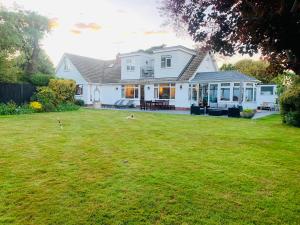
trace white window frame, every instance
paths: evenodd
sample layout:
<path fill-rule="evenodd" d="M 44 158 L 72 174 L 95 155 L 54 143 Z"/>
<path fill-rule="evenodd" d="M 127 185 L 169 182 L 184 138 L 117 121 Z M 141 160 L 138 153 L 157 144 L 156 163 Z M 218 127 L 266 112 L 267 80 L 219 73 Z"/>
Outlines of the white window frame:
<path fill-rule="evenodd" d="M 71 67 L 70 69 L 70 64 L 67 59 L 64 59 L 64 71 L 70 71 Z"/>
<path fill-rule="evenodd" d="M 154 84 L 154 99 L 165 100 L 175 100 L 176 96 L 176 84 L 174 83 L 164 83 L 160 84 Z M 160 95 L 160 90 L 161 86 L 166 87 L 167 87 L 168 84 L 169 90 L 169 94 L 170 98 L 166 99 L 167 98 L 161 98 Z M 173 90 L 174 91 L 174 95 L 173 98 L 171 94 Z"/>
<path fill-rule="evenodd" d="M 75 95 L 78 96 L 82 96 L 83 94 L 83 84 L 77 84 L 76 87 L 76 91 Z M 78 91 L 78 88 L 80 90 L 81 90 L 79 95 L 77 91 Z"/>
<path fill-rule="evenodd" d="M 172 56 L 170 55 L 165 55 L 161 56 L 161 68 L 164 69 L 168 68 L 172 68 Z M 169 60 L 169 64 L 168 66 L 168 62 Z"/>
<path fill-rule="evenodd" d="M 232 91 L 231 83 L 227 82 L 223 83 L 220 83 L 220 102 L 229 102 L 231 101 L 231 97 Z M 229 89 L 229 99 L 227 100 L 223 100 L 221 99 L 222 95 L 222 89 Z M 229 85 L 224 85 L 224 84 L 228 84 Z"/>
<path fill-rule="evenodd" d="M 135 84 L 128 84 L 126 85 L 122 85 L 121 88 L 121 98 L 124 99 L 139 99 L 140 93 L 139 89 L 140 89 L 139 85 Z M 132 89 L 133 87 L 133 98 L 126 97 L 126 88 L 129 88 L 129 85 Z"/>

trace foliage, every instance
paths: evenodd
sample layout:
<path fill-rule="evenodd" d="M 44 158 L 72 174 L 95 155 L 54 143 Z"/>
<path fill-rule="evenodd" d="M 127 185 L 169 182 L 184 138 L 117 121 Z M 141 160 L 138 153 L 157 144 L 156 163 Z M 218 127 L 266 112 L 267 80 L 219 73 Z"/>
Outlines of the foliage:
<path fill-rule="evenodd" d="M 0 9 L 0 26 L 1 42 L 0 40 L 1 51 L 8 53 L 14 54 L 18 51 L 24 54 L 25 64 L 25 68 L 24 70 L 25 74 L 29 76 L 37 72 L 37 64 L 38 58 L 40 51 L 40 42 L 45 35 L 45 34 L 49 32 L 49 20 L 45 17 L 38 14 L 34 12 L 21 10 L 17 11 L 8 11 L 4 9 Z"/>
<path fill-rule="evenodd" d="M 285 71 L 284 73 L 280 74 L 273 79 L 272 82 L 274 82 L 277 86 L 277 93 L 279 96 L 289 87 L 297 80 L 297 75 L 295 73 L 291 72 L 289 72 Z"/>
<path fill-rule="evenodd" d="M 274 75 L 268 73 L 267 69 L 269 65 L 267 62 L 260 60 L 257 61 L 249 59 L 244 59 L 246 60 L 241 60 L 235 63 L 235 67 L 238 71 L 247 75 L 252 76 L 256 78 L 264 83 L 269 83 L 274 77 Z"/>
<path fill-rule="evenodd" d="M 42 111 L 42 104 L 41 103 L 37 101 L 34 101 L 30 103 L 30 107 L 36 111 L 38 112 Z"/>
<path fill-rule="evenodd" d="M 37 93 L 34 95 L 32 99 L 37 101 L 41 103 L 43 107 L 42 109 L 46 112 L 55 111 L 56 107 L 57 103 L 58 104 L 56 96 L 56 94 L 51 88 L 47 87 L 41 87 L 37 89 Z"/>
<path fill-rule="evenodd" d="M 56 110 L 56 111 L 60 112 L 67 111 L 72 111 L 77 110 L 81 107 L 75 104 L 70 102 L 65 102 L 67 103 L 61 103 L 57 105 Z"/>
<path fill-rule="evenodd" d="M 220 68 L 221 71 L 231 71 L 236 70 L 235 66 L 233 64 L 229 63 L 230 64 L 223 64 Z"/>
<path fill-rule="evenodd" d="M 16 83 L 21 80 L 21 75 L 20 71 L 15 65 L 13 60 L 7 58 L 7 57 L 0 53 L 0 83 Z"/>
<path fill-rule="evenodd" d="M 237 1 L 225 0 L 220 1 L 216 0 L 200 0 L 196 1 L 184 0 L 165 0 L 162 9 L 164 14 L 167 14 L 171 22 L 179 28 L 181 24 L 186 27 L 193 40 L 202 44 L 202 49 L 211 50 L 226 55 L 232 55 L 236 53 L 247 54 L 251 56 L 261 50 L 262 55 L 271 63 L 272 70 L 283 71 L 283 69 L 291 69 L 300 75 L 300 47 L 299 43 L 300 37 L 300 1 L 296 0 L 288 0 L 284 1 L 280 0 L 267 1 L 255 0 L 250 1 L 248 0 Z"/>
<path fill-rule="evenodd" d="M 216 224 L 248 224 L 299 224 L 299 194 L 300 154 L 299 143 L 300 129 L 283 125 L 278 115 L 271 116 L 256 120 L 219 118 L 202 116 L 176 115 L 103 110 L 94 110 L 80 109 L 79 111 L 28 115 L 20 117 L 0 117 L 0 144 L 1 160 L 0 173 L 1 193 L 0 197 L 1 221 L 5 224 L 88 224 L 126 224 L 130 225 L 147 224 L 177 225 Z M 134 113 L 135 120 L 125 119 L 130 113 Z M 64 126 L 62 130 L 58 121 Z"/>
<path fill-rule="evenodd" d="M 297 81 L 286 90 L 284 92 L 281 96 L 280 98 L 281 112 L 283 118 L 283 122 L 291 125 L 300 127 L 300 79 L 297 80 Z"/>
<path fill-rule="evenodd" d="M 240 114 L 242 118 L 245 118 L 250 119 L 255 115 L 256 111 L 252 109 L 244 109 Z"/>
<path fill-rule="evenodd" d="M 36 74 L 35 74 L 30 77 L 30 81 L 33 85 L 38 86 L 47 86 L 49 83 L 50 79 L 54 79 L 55 77 L 51 75 L 39 73 L 38 73 Z"/>
<path fill-rule="evenodd" d="M 49 88 L 53 90 L 56 96 L 56 99 L 58 103 L 69 102 L 74 102 L 74 98 L 76 89 L 76 85 L 75 81 L 71 80 L 67 80 L 51 79 L 49 83 Z"/>
<path fill-rule="evenodd" d="M 84 106 L 85 105 L 84 100 L 78 99 L 76 99 L 74 103 L 79 106 Z"/>
<path fill-rule="evenodd" d="M 27 114 L 32 113 L 35 111 L 27 104 L 23 104 L 25 105 L 17 106 L 14 102 L 10 102 L 6 104 L 2 103 L 0 103 L 0 115 L 8 115 L 23 114 Z"/>

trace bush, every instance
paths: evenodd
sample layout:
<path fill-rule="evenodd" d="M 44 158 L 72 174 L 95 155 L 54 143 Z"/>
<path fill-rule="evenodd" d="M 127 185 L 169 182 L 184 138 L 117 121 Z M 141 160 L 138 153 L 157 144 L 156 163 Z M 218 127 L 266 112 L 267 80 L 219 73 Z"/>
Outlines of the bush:
<path fill-rule="evenodd" d="M 30 106 L 33 110 L 37 112 L 41 112 L 43 108 L 41 103 L 37 101 L 34 101 L 30 103 Z"/>
<path fill-rule="evenodd" d="M 69 102 L 74 102 L 74 98 L 76 89 L 76 85 L 75 81 L 71 80 L 65 80 L 51 79 L 49 83 L 49 88 L 53 90 L 56 96 L 57 101 L 58 103 Z"/>
<path fill-rule="evenodd" d="M 12 101 L 6 104 L 1 103 L 0 106 L 0 115 L 12 115 L 17 114 L 16 108 L 17 110 L 17 105 L 13 102 Z"/>
<path fill-rule="evenodd" d="M 48 112 L 55 111 L 57 103 L 56 95 L 54 91 L 48 87 L 40 87 L 39 89 L 38 87 L 37 93 L 33 96 L 32 100 L 37 101 L 41 103 L 43 107 L 42 106 L 42 111 Z"/>
<path fill-rule="evenodd" d="M 283 122 L 294 126 L 300 127 L 300 79 L 299 79 L 283 93 L 280 99 L 281 111 Z"/>
<path fill-rule="evenodd" d="M 54 76 L 40 73 L 36 73 L 38 74 L 33 74 L 30 79 L 30 81 L 33 85 L 38 86 L 47 86 L 49 83 L 50 79 L 54 79 Z"/>
<path fill-rule="evenodd" d="M 23 104 L 25 105 L 17 106 L 14 102 L 10 102 L 6 104 L 2 103 L 0 105 L 0 115 L 8 115 L 23 114 L 27 114 L 32 113 L 35 111 L 27 104 Z"/>
<path fill-rule="evenodd" d="M 67 111 L 74 111 L 79 109 L 81 107 L 73 103 L 68 102 L 66 103 L 62 103 L 57 106 L 56 111 L 60 112 Z"/>
<path fill-rule="evenodd" d="M 242 118 L 245 118 L 250 119 L 255 115 L 256 111 L 252 109 L 244 109 L 240 114 Z"/>
<path fill-rule="evenodd" d="M 75 99 L 75 104 L 79 106 L 84 106 L 85 105 L 84 100 L 78 99 L 76 101 Z"/>

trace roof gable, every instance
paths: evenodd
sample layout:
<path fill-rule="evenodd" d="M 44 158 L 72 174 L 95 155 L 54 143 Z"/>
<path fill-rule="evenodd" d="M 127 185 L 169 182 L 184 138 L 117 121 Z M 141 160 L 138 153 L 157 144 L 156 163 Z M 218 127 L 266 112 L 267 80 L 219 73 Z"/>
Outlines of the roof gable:
<path fill-rule="evenodd" d="M 115 83 L 120 81 L 121 77 L 121 63 L 116 60 L 101 60 L 82 56 L 70 54 L 65 54 L 65 55 L 71 62 L 76 68 L 82 76 L 87 82 L 96 83 Z"/>

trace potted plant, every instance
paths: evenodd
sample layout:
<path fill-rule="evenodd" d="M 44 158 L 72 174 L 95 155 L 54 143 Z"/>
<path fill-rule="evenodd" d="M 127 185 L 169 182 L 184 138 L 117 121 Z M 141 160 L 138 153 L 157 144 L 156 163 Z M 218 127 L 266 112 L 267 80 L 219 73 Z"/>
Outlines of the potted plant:
<path fill-rule="evenodd" d="M 250 119 L 255 115 L 256 111 L 252 109 L 244 109 L 240 114 L 242 118 L 246 118 Z"/>

